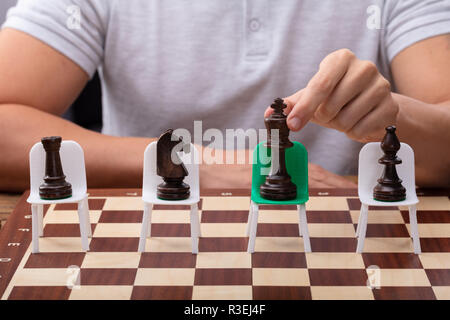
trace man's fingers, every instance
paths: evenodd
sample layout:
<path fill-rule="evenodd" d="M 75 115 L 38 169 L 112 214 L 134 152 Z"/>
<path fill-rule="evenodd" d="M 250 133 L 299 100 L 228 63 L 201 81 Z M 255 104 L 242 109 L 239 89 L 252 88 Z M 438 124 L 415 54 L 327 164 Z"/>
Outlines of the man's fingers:
<path fill-rule="evenodd" d="M 301 89 L 292 95 L 283 99 L 284 103 L 288 106 L 284 109 L 284 113 L 287 115 L 288 115 L 294 106 L 296 101 L 299 99 L 304 89 Z M 264 116 L 266 118 L 270 116 L 273 112 L 273 109 L 269 106 L 266 110 Z"/>
<path fill-rule="evenodd" d="M 355 57 L 353 53 L 347 49 L 343 49 L 332 53 L 329 55 L 321 62 L 319 70 L 313 78 L 311 79 L 300 98 L 296 101 L 295 105 L 290 113 L 287 121 L 291 130 L 296 131 L 300 130 L 313 116 L 316 110 L 328 97 L 333 91 L 336 86 L 346 73 L 351 62 Z"/>

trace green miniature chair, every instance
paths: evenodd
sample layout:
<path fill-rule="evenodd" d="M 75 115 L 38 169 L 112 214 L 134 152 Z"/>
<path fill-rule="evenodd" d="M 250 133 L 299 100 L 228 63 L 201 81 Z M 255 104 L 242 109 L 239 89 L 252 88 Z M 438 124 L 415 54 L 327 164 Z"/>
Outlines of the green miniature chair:
<path fill-rule="evenodd" d="M 251 202 L 249 215 L 247 225 L 247 236 L 249 236 L 248 253 L 254 252 L 258 218 L 259 204 L 292 205 L 296 205 L 299 213 L 299 235 L 303 236 L 305 252 L 311 252 L 311 248 L 308 230 L 305 203 L 309 200 L 308 187 L 308 170 L 307 149 L 300 143 L 295 141 L 293 147 L 286 149 L 285 153 L 287 170 L 293 182 L 297 187 L 297 196 L 294 200 L 280 201 L 268 200 L 261 197 L 260 192 L 260 187 L 265 181 L 266 177 L 269 173 L 271 165 L 270 161 L 271 153 L 271 149 L 264 146 L 265 141 L 258 144 L 253 153 L 252 180 Z M 266 161 L 261 161 L 261 157 L 267 157 Z"/>

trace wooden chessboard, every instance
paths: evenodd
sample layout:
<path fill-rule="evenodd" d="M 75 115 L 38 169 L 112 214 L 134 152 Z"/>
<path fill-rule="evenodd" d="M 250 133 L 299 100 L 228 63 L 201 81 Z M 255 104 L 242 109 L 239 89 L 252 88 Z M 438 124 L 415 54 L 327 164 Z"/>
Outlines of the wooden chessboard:
<path fill-rule="evenodd" d="M 25 202 L 27 194 L 23 196 L 0 234 L 0 298 L 5 299 L 241 299 L 450 299 L 450 202 L 447 190 L 419 192 L 420 200 L 417 211 L 422 250 L 422 255 L 414 255 L 406 208 L 394 206 L 370 210 L 364 254 L 356 254 L 355 232 L 360 206 L 356 190 L 331 189 L 327 190 L 311 190 L 306 209 L 313 253 L 304 253 L 303 242 L 298 233 L 298 216 L 294 206 L 261 206 L 255 251 L 252 256 L 246 252 L 248 239 L 244 236 L 250 200 L 248 190 L 203 191 L 200 205 L 202 236 L 199 243 L 199 255 L 191 255 L 189 212 L 185 206 L 155 206 L 152 221 L 152 238 L 147 241 L 147 252 L 141 254 L 137 252 L 143 208 L 139 190 L 90 190 L 89 203 L 93 234 L 88 253 L 82 253 L 76 206 L 67 204 L 46 206 L 44 237 L 40 239 L 41 254 L 30 254 L 31 232 L 30 206 Z M 78 282 L 73 279 L 78 279 L 80 285 L 71 289 L 66 286 Z M 379 289 L 366 286 L 369 281 Z"/>

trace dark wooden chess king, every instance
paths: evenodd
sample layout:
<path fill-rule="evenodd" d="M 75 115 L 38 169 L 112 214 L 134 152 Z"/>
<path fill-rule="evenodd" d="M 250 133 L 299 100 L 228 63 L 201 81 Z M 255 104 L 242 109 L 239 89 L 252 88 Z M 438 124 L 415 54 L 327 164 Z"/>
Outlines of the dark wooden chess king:
<path fill-rule="evenodd" d="M 169 129 L 159 137 L 157 144 L 157 175 L 161 176 L 164 182 L 157 186 L 157 197 L 164 200 L 183 200 L 189 198 L 190 194 L 190 186 L 182 181 L 188 175 L 188 171 L 176 153 L 171 151 L 182 142 L 182 150 L 186 150 L 190 145 L 184 143 L 181 138 L 173 134 L 173 130 Z"/>
<path fill-rule="evenodd" d="M 65 180 L 66 176 L 64 175 L 59 151 L 61 146 L 62 138 L 55 136 L 53 137 L 46 137 L 41 140 L 46 153 L 44 182 L 39 189 L 40 198 L 47 200 L 56 200 L 71 197 L 72 193 L 72 187 L 70 183 Z"/>
<path fill-rule="evenodd" d="M 402 186 L 402 181 L 399 177 L 396 170 L 396 165 L 401 164 L 402 160 L 397 157 L 397 153 L 401 146 L 401 145 L 395 133 L 397 127 L 393 126 L 386 127 L 386 133 L 381 143 L 381 148 L 384 153 L 383 157 L 379 159 L 379 163 L 385 166 L 382 176 L 378 179 L 378 183 L 375 187 L 373 193 L 374 200 L 385 201 L 401 201 L 406 199 L 406 189 Z"/>
<path fill-rule="evenodd" d="M 260 195 L 265 199 L 278 201 L 295 199 L 297 194 L 297 187 L 291 180 L 286 167 L 285 150 L 293 146 L 293 144 L 289 139 L 289 129 L 286 122 L 287 116 L 283 113 L 283 109 L 287 107 L 281 98 L 277 98 L 271 106 L 274 111 L 271 116 L 265 119 L 265 124 L 268 134 L 268 139 L 265 147 L 271 148 L 271 159 L 272 163 L 271 172 L 266 178 L 266 182 L 260 186 Z"/>

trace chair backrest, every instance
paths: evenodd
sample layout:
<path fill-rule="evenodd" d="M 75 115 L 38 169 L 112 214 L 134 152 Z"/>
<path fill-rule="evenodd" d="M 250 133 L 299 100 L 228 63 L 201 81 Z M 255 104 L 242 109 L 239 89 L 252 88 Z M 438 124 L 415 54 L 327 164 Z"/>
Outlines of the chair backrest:
<path fill-rule="evenodd" d="M 87 189 L 85 165 L 84 154 L 83 150 L 79 144 L 73 141 L 62 141 L 60 151 L 60 156 L 64 174 L 65 174 L 67 182 L 71 183 L 72 187 L 72 193 L 77 194 L 86 193 Z M 45 175 L 45 164 L 46 154 L 41 142 L 38 142 L 31 148 L 29 156 L 30 166 L 30 194 L 33 195 L 39 194 L 39 186 L 43 183 L 43 179 Z"/>
<path fill-rule="evenodd" d="M 292 182 L 296 184 L 297 188 L 297 198 L 293 202 L 305 203 L 308 199 L 308 160 L 306 148 L 299 142 L 293 142 L 294 146 L 285 150 L 286 167 L 289 174 L 291 176 Z M 260 142 L 254 150 L 253 155 L 252 178 L 252 200 L 258 203 L 270 203 L 272 202 L 262 198 L 259 193 L 260 187 L 264 182 L 271 166 L 271 162 L 265 160 L 269 160 L 271 156 L 271 149 L 264 146 L 265 142 Z M 266 155 L 269 159 L 263 160 Z"/>
<path fill-rule="evenodd" d="M 143 197 L 148 196 L 152 194 L 156 194 L 157 186 L 158 185 L 163 182 L 163 178 L 157 175 L 157 142 L 155 141 L 148 145 L 145 151 L 144 156 L 143 186 Z M 191 197 L 199 197 L 199 154 L 197 148 L 191 143 L 189 153 L 180 152 L 179 155 L 189 174 L 185 177 L 184 182 L 190 186 Z"/>
<path fill-rule="evenodd" d="M 364 145 L 359 154 L 358 185 L 358 193 L 360 198 L 372 198 L 373 194 L 373 189 L 376 185 L 378 180 L 382 175 L 385 166 L 377 162 L 384 154 L 380 146 L 380 143 L 369 143 Z M 401 164 L 396 165 L 396 168 L 399 178 L 403 180 L 402 185 L 406 188 L 407 198 L 409 198 L 408 193 L 416 195 L 415 187 L 414 154 L 413 149 L 408 144 L 402 143 L 397 155 L 402 160 Z"/>

